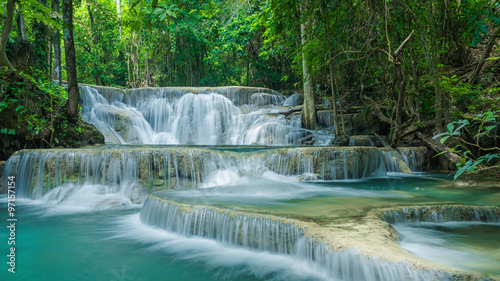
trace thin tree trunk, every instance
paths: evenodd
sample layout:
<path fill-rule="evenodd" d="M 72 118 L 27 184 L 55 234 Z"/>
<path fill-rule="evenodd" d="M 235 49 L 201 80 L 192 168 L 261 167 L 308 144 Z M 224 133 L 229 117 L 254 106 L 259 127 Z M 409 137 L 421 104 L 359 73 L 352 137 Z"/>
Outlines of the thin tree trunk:
<path fill-rule="evenodd" d="M 74 120 L 78 117 L 79 113 L 78 108 L 79 92 L 77 78 L 76 59 L 73 30 L 74 29 L 73 22 L 73 0 L 63 0 L 63 29 L 65 50 L 66 60 L 67 80 L 68 90 L 68 101 L 66 105 L 67 115 L 68 119 Z"/>
<path fill-rule="evenodd" d="M 347 136 L 346 132 L 344 119 L 343 112 L 342 100 L 339 98 L 338 98 L 339 100 L 340 117 L 341 121 L 342 133 L 345 138 Z M 337 97 L 341 97 L 340 96 L 339 94 L 340 92 L 338 90 L 337 80 L 335 77 L 334 83 L 335 81 L 335 86 L 337 94 Z"/>
<path fill-rule="evenodd" d="M 500 26 L 498 26 L 494 31 L 491 36 L 480 60 L 470 77 L 469 82 L 471 84 L 476 84 L 480 73 L 484 64 L 489 56 L 492 49 L 496 42 L 496 37 L 497 39 L 499 32 L 500 34 Z"/>
<path fill-rule="evenodd" d="M 53 52 L 52 45 L 53 47 L 52 37 L 49 41 L 49 50 L 48 54 L 49 70 L 49 81 L 53 82 L 54 76 L 52 71 L 53 67 L 53 59 L 52 50 Z"/>
<path fill-rule="evenodd" d="M 26 29 L 26 25 L 24 15 L 21 11 L 21 3 L 18 2 L 19 14 L 19 27 L 21 38 L 24 40 L 28 40 Z"/>
<path fill-rule="evenodd" d="M 127 68 L 128 80 L 129 86 L 131 82 L 130 67 L 130 53 L 127 57 Z"/>
<path fill-rule="evenodd" d="M 52 39 L 54 54 L 53 65 L 52 69 L 53 77 L 56 79 L 62 79 L 61 74 L 61 47 L 60 30 L 57 28 L 54 32 Z M 59 13 L 60 8 L 59 7 L 59 0 L 52 0 L 51 4 L 52 10 L 53 11 L 57 13 Z M 53 20 L 58 21 L 57 17 Z"/>
<path fill-rule="evenodd" d="M 307 50 L 306 43 L 310 40 L 311 26 L 311 18 L 306 16 L 308 2 L 307 0 L 302 2 L 301 8 L 302 18 L 307 18 L 305 24 L 301 22 L 301 37 L 302 51 L 303 73 L 303 77 L 304 99 L 303 107 L 301 119 L 302 119 L 302 126 L 307 129 L 314 130 L 317 128 L 317 123 L 313 88 L 312 77 L 310 73 L 310 66 L 308 60 Z"/>
<path fill-rule="evenodd" d="M 94 47 L 97 49 L 99 45 L 99 41 L 98 34 L 96 30 L 95 23 L 93 15 L 90 4 L 91 3 L 87 3 L 87 8 L 91 24 L 91 31 L 92 31 Z M 101 77 L 99 69 L 99 61 L 96 60 L 94 63 L 95 71 L 94 75 L 96 85 L 102 85 L 102 83 L 100 77 Z"/>
<path fill-rule="evenodd" d="M 6 6 L 6 18 L 3 24 L 2 29 L 0 41 L 0 66 L 5 66 L 13 70 L 13 67 L 6 55 L 6 46 L 12 30 L 13 24 L 15 1 L 13 0 L 8 0 Z"/>
<path fill-rule="evenodd" d="M 334 86 L 334 71 L 332 55 L 331 40 L 330 28 L 329 24 L 328 15 L 328 10 L 326 9 L 326 5 L 325 3 L 324 16 L 324 23 L 326 27 L 327 43 L 328 47 L 329 69 L 330 83 L 332 99 L 332 106 L 333 114 L 332 114 L 335 133 L 335 137 L 338 138 L 340 133 L 337 114 L 337 101 L 336 92 Z"/>
<path fill-rule="evenodd" d="M 249 86 L 250 74 L 250 62 L 248 59 L 247 63 L 246 80 L 246 86 Z"/>
<path fill-rule="evenodd" d="M 435 124 L 437 132 L 443 132 L 443 99 L 440 82 L 438 70 L 438 64 L 437 41 L 436 43 L 437 37 L 435 31 L 434 17 L 434 13 L 432 5 L 433 1 L 429 0 L 428 5 L 429 24 L 431 44 L 431 69 L 433 80 L 436 98 L 436 102 L 435 106 L 436 110 L 435 115 Z"/>
<path fill-rule="evenodd" d="M 116 0 L 117 10 L 117 15 L 119 27 L 119 34 L 121 38 L 122 35 L 122 31 L 121 20 L 120 22 L 121 18 L 121 5 L 120 0 Z"/>
<path fill-rule="evenodd" d="M 402 122 L 401 120 L 402 118 L 403 105 L 405 96 L 406 84 L 406 80 L 402 72 L 400 60 L 400 55 L 405 46 L 409 41 L 415 32 L 413 30 L 408 37 L 404 40 L 397 50 L 393 53 L 394 65 L 396 76 L 397 86 L 399 86 L 398 92 L 398 97 L 396 109 L 396 114 L 395 121 L 398 126 L 400 126 Z"/>

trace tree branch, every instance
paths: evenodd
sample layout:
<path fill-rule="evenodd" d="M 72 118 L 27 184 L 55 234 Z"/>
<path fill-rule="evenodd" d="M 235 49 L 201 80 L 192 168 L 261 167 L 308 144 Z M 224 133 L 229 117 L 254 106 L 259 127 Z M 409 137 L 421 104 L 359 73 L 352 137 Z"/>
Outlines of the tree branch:
<path fill-rule="evenodd" d="M 380 120 L 389 124 L 392 125 L 394 124 L 394 121 L 383 114 L 381 110 L 379 105 L 374 101 L 370 98 L 365 95 L 363 95 L 362 98 L 366 100 L 375 107 L 375 114 Z"/>
<path fill-rule="evenodd" d="M 414 30 L 412 30 L 410 34 L 408 36 L 401 44 L 394 53 L 393 56 L 394 58 L 398 57 L 400 53 L 404 48 L 405 46 L 409 41 L 413 35 L 414 34 Z"/>

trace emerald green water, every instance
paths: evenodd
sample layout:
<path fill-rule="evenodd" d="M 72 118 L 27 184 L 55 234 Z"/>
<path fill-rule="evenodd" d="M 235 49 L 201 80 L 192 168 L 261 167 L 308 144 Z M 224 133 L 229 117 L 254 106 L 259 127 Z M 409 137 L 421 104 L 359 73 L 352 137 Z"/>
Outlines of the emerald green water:
<path fill-rule="evenodd" d="M 176 237 L 148 227 L 138 221 L 138 208 L 64 215 L 44 216 L 46 209 L 24 200 L 16 215 L 18 219 L 16 231 L 16 274 L 8 272 L 8 265 L 3 264 L 0 274 L 0 280 L 167 280 L 271 280 L 275 277 L 279 280 L 317 280 L 312 271 L 304 277 L 288 274 L 294 271 L 287 263 L 293 263 L 289 260 L 268 254 L 228 248 L 204 239 Z M 2 228 L 2 254 L 7 252 L 7 233 Z M 5 202 L 1 206 L 3 223 L 7 220 Z M 262 269 L 262 261 L 273 261 L 274 265 Z M 222 256 L 227 255 L 232 261 Z M 241 257 L 234 260 L 237 255 Z"/>
<path fill-rule="evenodd" d="M 288 257 L 223 245 L 203 238 L 183 237 L 144 225 L 139 220 L 140 205 L 129 205 L 125 207 L 108 206 L 103 209 L 73 209 L 66 206 L 24 199 L 16 202 L 16 274 L 7 272 L 8 266 L 5 262 L 8 251 L 7 239 L 9 234 L 5 226 L 1 228 L 0 249 L 3 256 L 0 280 L 230 280 L 328 280 L 327 276 L 317 272 L 314 265 Z M 207 204 L 248 211 L 273 214 L 316 222 L 321 225 L 334 224 L 338 221 L 353 219 L 372 209 L 431 204 L 472 204 L 484 206 L 500 206 L 500 190 L 453 189 L 446 186 L 450 183 L 440 175 L 403 176 L 398 174 L 388 177 L 356 181 L 302 182 L 272 174 L 257 178 L 242 176 L 228 185 L 205 189 L 170 191 L 168 196 L 179 201 L 200 204 Z M 400 242 L 403 247 L 418 256 L 431 260 L 436 259 L 434 250 L 439 244 L 442 263 L 473 272 L 500 275 L 500 254 L 499 223 L 486 224 L 464 224 L 456 226 L 433 224 L 395 226 L 402 235 Z M 0 206 L 0 218 L 3 225 L 7 225 L 6 197 L 2 196 Z"/>

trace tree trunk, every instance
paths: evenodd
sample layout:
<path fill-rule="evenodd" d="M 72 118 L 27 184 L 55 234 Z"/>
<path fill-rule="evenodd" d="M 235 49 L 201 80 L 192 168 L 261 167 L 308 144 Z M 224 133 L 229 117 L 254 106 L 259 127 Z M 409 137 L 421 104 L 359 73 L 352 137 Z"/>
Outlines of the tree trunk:
<path fill-rule="evenodd" d="M 54 54 L 54 58 L 53 65 L 52 69 L 53 77 L 61 82 L 62 78 L 61 76 L 62 72 L 61 63 L 61 45 L 60 30 L 56 29 L 54 32 L 53 38 L 52 38 Z M 53 11 L 57 13 L 59 13 L 60 10 L 59 5 L 59 0 L 52 0 L 51 4 L 52 10 Z M 55 21 L 59 21 L 56 17 Z"/>
<path fill-rule="evenodd" d="M 437 153 L 444 153 L 445 156 L 448 161 L 455 164 L 460 163 L 460 161 L 461 157 L 454 152 L 452 151 L 438 140 L 437 139 L 433 140 L 431 137 L 427 136 L 420 132 L 416 132 L 417 137 L 418 137 Z"/>
<path fill-rule="evenodd" d="M 68 91 L 68 101 L 66 105 L 67 114 L 68 120 L 74 120 L 78 117 L 79 113 L 78 108 L 79 92 L 77 79 L 76 58 L 74 42 L 73 29 L 74 29 L 73 22 L 73 0 L 63 0 L 63 27 L 64 41 L 66 61 L 67 79 Z"/>
<path fill-rule="evenodd" d="M 335 133 L 335 137 L 338 138 L 340 133 L 339 125 L 337 115 L 337 104 L 336 89 L 334 86 L 334 69 L 332 55 L 331 39 L 330 28 L 330 22 L 328 19 L 328 11 L 325 3 L 324 14 L 324 23 L 326 28 L 327 42 L 328 49 L 329 67 L 330 85 L 331 89 L 332 101 L 332 109 L 333 113 L 332 115 Z"/>
<path fill-rule="evenodd" d="M 6 18 L 3 23 L 0 41 L 0 66 L 5 66 L 13 70 L 13 67 L 6 55 L 6 46 L 12 30 L 13 24 L 15 1 L 13 0 L 8 0 L 6 4 Z"/>
<path fill-rule="evenodd" d="M 431 54 L 431 69 L 433 80 L 436 98 L 436 102 L 435 107 L 436 110 L 435 115 L 435 125 L 438 132 L 443 132 L 443 97 L 440 82 L 438 70 L 438 55 L 437 38 L 435 29 L 434 18 L 434 13 L 432 5 L 433 0 L 428 0 L 429 29 L 430 29 L 431 48 L 430 52 Z"/>
<path fill-rule="evenodd" d="M 396 85 L 398 88 L 398 97 L 396 105 L 396 110 L 394 126 L 394 131 L 391 136 L 391 142 L 394 146 L 398 141 L 402 124 L 403 102 L 404 103 L 406 87 L 406 80 L 403 74 L 400 61 L 400 55 L 406 45 L 414 34 L 413 30 L 408 37 L 407 37 L 393 54 L 394 66 L 396 74 Z"/>
<path fill-rule="evenodd" d="M 19 27 L 20 35 L 23 40 L 28 40 L 26 29 L 26 25 L 24 15 L 21 11 L 21 5 L 18 1 L 18 5 L 19 13 L 18 11 L 19 23 Z"/>
<path fill-rule="evenodd" d="M 484 64 L 489 56 L 492 49 L 496 42 L 496 39 L 500 31 L 500 26 L 498 26 L 494 31 L 491 36 L 491 37 L 488 42 L 487 46 L 482 56 L 470 78 L 469 81 L 470 84 L 476 84 L 480 73 Z"/>
<path fill-rule="evenodd" d="M 87 3 L 87 8 L 91 24 L 91 28 L 93 39 L 94 46 L 97 52 L 99 52 L 98 48 L 99 44 L 98 32 L 97 31 L 95 25 L 95 23 L 90 3 Z M 99 69 L 99 61 L 95 59 L 94 64 L 95 70 L 94 74 L 95 82 L 98 85 L 103 85 L 101 81 L 101 75 Z"/>
<path fill-rule="evenodd" d="M 122 36 L 122 31 L 121 20 L 120 22 L 121 18 L 121 5 L 120 0 L 116 0 L 117 8 L 117 16 L 119 24 L 119 35 Z"/>
<path fill-rule="evenodd" d="M 317 128 L 317 119 L 315 107 L 314 95 L 312 79 L 310 72 L 307 52 L 308 52 L 306 45 L 310 38 L 311 28 L 311 18 L 306 15 L 308 0 L 302 2 L 301 9 L 302 17 L 306 22 L 301 24 L 301 35 L 302 51 L 303 73 L 303 77 L 304 99 L 303 107 L 301 119 L 302 119 L 302 126 L 307 129 L 314 130 Z"/>

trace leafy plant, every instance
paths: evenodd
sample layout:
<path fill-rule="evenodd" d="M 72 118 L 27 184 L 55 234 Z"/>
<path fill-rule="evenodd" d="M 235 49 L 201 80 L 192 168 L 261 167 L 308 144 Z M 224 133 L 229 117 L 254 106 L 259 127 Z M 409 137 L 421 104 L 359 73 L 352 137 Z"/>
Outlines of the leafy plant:
<path fill-rule="evenodd" d="M 38 79 L 34 77 L 44 77 L 36 71 L 32 69 L 33 75 L 21 72 L 17 73 L 19 81 L 8 83 L 7 81 L 1 85 L 3 94 L 0 98 L 0 113 L 6 111 L 7 116 L 17 116 L 17 124 L 15 128 L 0 128 L 0 134 L 15 135 L 17 130 L 22 128 L 29 134 L 25 137 L 31 141 L 35 139 L 40 139 L 45 142 L 50 146 L 52 146 L 53 139 L 45 139 L 41 133 L 48 130 L 53 134 L 55 130 L 54 124 L 56 119 L 60 119 L 64 120 L 63 115 L 60 110 L 67 100 L 67 93 L 62 86 L 57 85 L 43 78 Z M 33 103 L 34 99 L 39 102 Z M 37 89 L 34 93 L 31 91 Z"/>
<path fill-rule="evenodd" d="M 472 172 L 476 170 L 483 170 L 496 168 L 500 167 L 500 164 L 492 165 L 493 161 L 500 158 L 500 147 L 482 147 L 480 143 L 481 138 L 488 136 L 497 137 L 493 132 L 497 128 L 496 121 L 500 116 L 494 111 L 490 111 L 478 115 L 470 121 L 465 119 L 449 123 L 447 126 L 447 132 L 442 133 L 435 136 L 432 138 L 435 139 L 440 138 L 440 142 L 444 144 L 448 140 L 451 138 L 457 139 L 463 145 L 457 145 L 445 152 L 453 152 L 461 157 L 460 161 L 456 165 L 458 170 L 456 172 L 454 176 L 454 180 L 458 179 L 466 171 Z M 472 135 L 473 142 L 469 141 L 466 136 L 465 131 L 467 131 L 467 135 Z M 473 147 L 479 151 L 475 156 L 471 151 Z"/>

